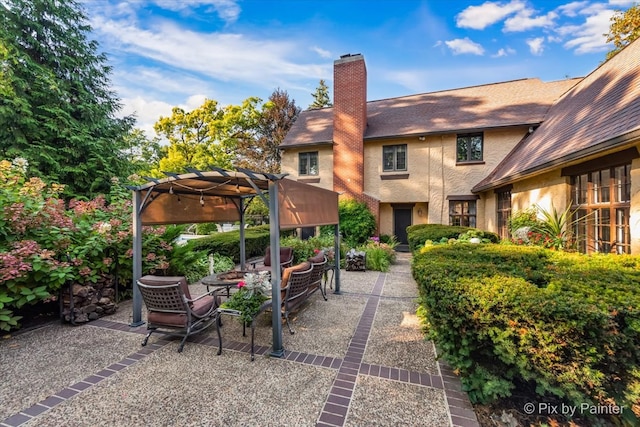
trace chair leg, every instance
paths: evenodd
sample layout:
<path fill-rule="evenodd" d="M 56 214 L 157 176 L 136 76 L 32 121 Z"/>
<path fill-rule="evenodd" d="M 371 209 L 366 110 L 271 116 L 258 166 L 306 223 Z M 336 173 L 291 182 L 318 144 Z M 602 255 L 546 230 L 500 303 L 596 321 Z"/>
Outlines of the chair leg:
<path fill-rule="evenodd" d="M 327 290 L 323 289 L 322 284 L 320 284 L 319 287 L 320 290 L 323 298 L 324 298 L 325 301 L 329 301 L 328 300 L 326 296 L 326 291 Z"/>
<path fill-rule="evenodd" d="M 294 331 L 293 331 L 291 327 L 289 318 L 288 314 L 290 313 L 286 312 L 285 313 L 285 318 L 290 334 L 294 334 L 296 332 Z"/>
<path fill-rule="evenodd" d="M 222 351 L 222 341 L 220 329 L 221 325 L 221 323 L 220 319 L 218 319 L 218 321 L 216 323 L 216 327 L 219 343 L 217 355 L 221 355 Z M 219 315 L 219 318 L 223 316 L 221 316 Z"/>
<path fill-rule="evenodd" d="M 191 333 L 192 328 L 189 326 L 186 331 L 185 335 L 181 341 L 181 342 L 178 348 L 178 352 L 181 353 L 183 350 L 186 340 Z"/>
<path fill-rule="evenodd" d="M 156 329 L 151 329 L 146 335 L 141 345 L 144 346 L 146 346 L 148 342 L 149 338 L 151 335 L 155 330 Z"/>

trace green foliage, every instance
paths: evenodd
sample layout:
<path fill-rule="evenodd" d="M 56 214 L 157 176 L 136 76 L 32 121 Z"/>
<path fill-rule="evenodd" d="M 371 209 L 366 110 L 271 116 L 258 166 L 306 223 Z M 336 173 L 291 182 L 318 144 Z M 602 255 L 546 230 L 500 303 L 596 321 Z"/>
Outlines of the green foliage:
<path fill-rule="evenodd" d="M 132 171 L 132 166 L 120 150 L 125 147 L 124 139 L 133 125 L 133 117 L 118 118 L 119 101 L 110 88 L 109 76 L 111 72 L 104 55 L 99 53 L 97 42 L 88 39 L 91 30 L 86 16 L 80 5 L 74 1 L 53 2 L 48 0 L 8 0 L 3 3 L 0 15 L 0 121 L 0 157 L 9 158 L 20 156 L 29 160 L 29 174 L 65 185 L 64 194 L 66 198 L 81 195 L 90 197 L 109 191 L 112 176 L 125 177 Z"/>
<path fill-rule="evenodd" d="M 639 396 L 640 384 L 637 373 L 640 366 L 640 258 L 629 256 L 592 256 L 552 251 L 534 247 L 459 244 L 450 246 L 433 246 L 414 256 L 412 268 L 414 276 L 420 287 L 422 311 L 426 316 L 429 334 L 444 357 L 461 375 L 464 386 L 473 401 L 486 402 L 511 395 L 519 384 L 532 384 L 542 400 L 551 396 L 573 405 L 584 403 L 607 405 L 614 404 L 632 408 Z M 625 416 L 634 417 L 630 409 Z M 623 420 L 632 425 L 635 421 Z"/>
<path fill-rule="evenodd" d="M 428 241 L 435 242 L 446 242 L 450 239 L 458 239 L 461 234 L 465 234 L 465 238 L 470 237 L 480 236 L 481 232 L 481 239 L 487 239 L 492 243 L 498 243 L 500 239 L 498 235 L 494 233 L 470 228 L 462 226 L 454 226 L 438 224 L 418 224 L 407 227 L 407 236 L 410 249 L 413 253 L 418 250 Z M 470 232 L 469 235 L 464 233 Z"/>
<path fill-rule="evenodd" d="M 257 127 L 251 132 L 244 133 L 242 137 L 238 139 L 238 152 L 241 153 L 240 158 L 236 165 L 260 172 L 280 173 L 281 153 L 279 147 L 300 113 L 300 108 L 295 105 L 295 100 L 291 100 L 287 92 L 277 88 L 270 96 L 268 100 L 262 107 L 257 123 Z"/>
<path fill-rule="evenodd" d="M 223 233 L 218 233 L 205 237 L 188 241 L 185 246 L 196 252 L 213 253 L 220 253 L 233 259 L 236 264 L 240 262 L 240 239 L 239 230 L 235 230 Z M 248 227 L 245 231 L 245 244 L 246 258 L 256 257 L 264 255 L 265 248 L 270 244 L 270 238 L 269 225 L 264 226 Z"/>
<path fill-rule="evenodd" d="M 339 201 L 339 220 L 340 230 L 348 246 L 356 246 L 364 243 L 368 238 L 372 236 L 376 229 L 376 222 L 375 218 L 366 205 L 353 199 L 344 199 Z"/>
<path fill-rule="evenodd" d="M 204 235 L 216 233 L 218 229 L 218 225 L 215 223 L 197 223 L 199 224 L 195 224 L 195 234 L 200 235 Z"/>
<path fill-rule="evenodd" d="M 280 245 L 286 247 L 292 247 L 294 254 L 294 264 L 302 262 L 315 255 L 316 251 L 325 249 L 325 252 L 333 252 L 334 246 L 334 240 L 333 236 L 322 235 L 312 237 L 306 240 L 302 240 L 296 237 L 283 237 L 280 241 Z"/>
<path fill-rule="evenodd" d="M 15 159 L 12 163 L 6 160 L 0 161 L 0 257 L 0 299 L 2 303 L 0 319 L 0 329 L 7 330 L 19 327 L 18 318 L 12 313 L 26 304 L 32 304 L 49 299 L 65 284 L 85 284 L 112 279 L 112 267 L 117 260 L 119 266 L 119 284 L 131 283 L 132 273 L 132 222 L 130 193 L 114 186 L 109 196 L 110 204 L 103 195 L 89 201 L 71 200 L 67 206 L 59 197 L 62 187 L 58 184 L 49 185 L 40 179 L 26 176 L 27 162 L 23 159 Z M 143 227 L 143 274 L 161 274 L 169 269 L 168 259 L 173 248 L 170 244 L 180 233 L 183 226 L 173 227 Z"/>
<path fill-rule="evenodd" d="M 635 4 L 625 11 L 618 10 L 610 17 L 610 23 L 609 33 L 605 34 L 607 43 L 613 42 L 614 48 L 606 54 L 606 60 L 610 59 L 626 46 L 632 42 L 640 36 L 640 4 Z"/>
<path fill-rule="evenodd" d="M 329 89 L 324 80 L 321 79 L 318 86 L 312 96 L 315 100 L 307 107 L 310 109 L 318 109 L 326 107 L 331 107 L 332 105 L 329 94 Z"/>
<path fill-rule="evenodd" d="M 214 273 L 220 273 L 232 270 L 235 268 L 235 263 L 232 258 L 218 253 L 215 253 L 211 255 L 213 266 Z"/>

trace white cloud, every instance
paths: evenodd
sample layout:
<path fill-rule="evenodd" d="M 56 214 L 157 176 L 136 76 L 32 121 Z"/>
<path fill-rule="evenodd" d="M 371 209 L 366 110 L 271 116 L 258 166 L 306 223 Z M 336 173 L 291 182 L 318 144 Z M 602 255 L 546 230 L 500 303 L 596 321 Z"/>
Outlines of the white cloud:
<path fill-rule="evenodd" d="M 332 58 L 332 55 L 330 51 L 326 50 L 316 46 L 313 46 L 311 49 L 312 51 L 317 53 L 321 58 L 325 58 L 329 59 Z"/>
<path fill-rule="evenodd" d="M 445 43 L 453 53 L 454 55 L 465 54 L 484 55 L 484 50 L 481 45 L 474 42 L 467 37 L 463 39 L 457 39 L 445 41 Z"/>
<path fill-rule="evenodd" d="M 500 48 L 496 54 L 492 55 L 493 58 L 496 58 L 508 56 L 515 54 L 516 52 L 514 49 L 510 48 L 506 47 L 508 48 Z"/>
<path fill-rule="evenodd" d="M 456 16 L 456 23 L 459 28 L 483 29 L 499 21 L 512 14 L 525 9 L 525 5 L 524 1 L 518 0 L 513 0 L 508 3 L 494 2 L 488 1 L 479 6 L 470 6 L 465 9 Z"/>
<path fill-rule="evenodd" d="M 572 37 L 572 39 L 564 43 L 564 47 L 568 49 L 572 49 L 579 54 L 589 53 L 607 50 L 609 47 L 606 42 L 605 34 L 609 32 L 610 20 L 613 10 L 600 10 L 597 14 L 587 17 L 583 25 L 575 26 L 567 26 L 559 29 L 559 34 Z"/>
<path fill-rule="evenodd" d="M 530 49 L 530 52 L 534 55 L 541 55 L 544 49 L 543 43 L 545 38 L 541 37 L 526 40 L 526 42 Z"/>
<path fill-rule="evenodd" d="M 575 1 L 558 7 L 557 10 L 564 15 L 570 17 L 575 17 L 589 5 L 589 1 Z"/>
<path fill-rule="evenodd" d="M 516 15 L 505 20 L 504 32 L 513 32 L 526 31 L 535 28 L 545 28 L 552 27 L 558 16 L 555 12 L 550 12 L 545 15 L 534 17 L 532 17 L 534 11 L 530 10 L 525 10 L 516 14 Z"/>
<path fill-rule="evenodd" d="M 227 23 L 234 23 L 239 17 L 241 10 L 236 0 L 154 0 L 154 3 L 158 6 L 166 10 L 182 12 L 187 12 L 191 9 L 200 6 L 209 6 L 217 13 L 219 17 Z"/>
<path fill-rule="evenodd" d="M 296 84 L 290 80 L 304 80 L 312 78 L 321 78 L 330 73 L 331 64 L 298 64 L 287 58 L 297 56 L 299 49 L 295 41 L 283 40 L 254 39 L 241 34 L 225 33 L 200 33 L 189 30 L 168 22 L 159 22 L 151 29 L 142 29 L 133 23 L 107 19 L 103 18 L 94 19 L 94 29 L 122 51 L 177 68 L 218 80 L 260 84 L 264 87 L 291 86 Z"/>

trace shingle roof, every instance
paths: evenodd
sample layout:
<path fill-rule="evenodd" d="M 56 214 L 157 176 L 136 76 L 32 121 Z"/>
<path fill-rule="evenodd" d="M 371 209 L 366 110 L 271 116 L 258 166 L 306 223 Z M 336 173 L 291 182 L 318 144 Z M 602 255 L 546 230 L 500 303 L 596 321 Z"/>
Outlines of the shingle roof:
<path fill-rule="evenodd" d="M 623 136 L 635 131 L 640 131 L 640 40 L 637 40 L 594 71 L 558 100 L 550 109 L 542 125 L 528 138 L 522 141 L 488 177 L 474 187 L 472 191 L 483 191 L 511 182 L 515 178 L 520 178 L 584 156 L 629 143 L 628 139 Z"/>
<path fill-rule="evenodd" d="M 577 83 L 581 79 L 570 79 L 546 83 L 536 78 L 532 78 L 401 97 L 367 102 L 367 128 L 364 139 L 373 139 L 406 135 L 438 133 L 540 123 L 548 109 L 557 98 Z M 281 147 L 323 143 L 331 143 L 333 134 L 333 107 L 317 110 L 307 110 L 302 112 L 282 143 Z"/>
<path fill-rule="evenodd" d="M 402 135 L 437 133 L 540 123 L 548 109 L 556 99 L 580 80 L 573 79 L 547 83 L 535 78 L 491 84 L 376 101 L 368 103 L 368 126 L 365 138 L 379 138 Z"/>

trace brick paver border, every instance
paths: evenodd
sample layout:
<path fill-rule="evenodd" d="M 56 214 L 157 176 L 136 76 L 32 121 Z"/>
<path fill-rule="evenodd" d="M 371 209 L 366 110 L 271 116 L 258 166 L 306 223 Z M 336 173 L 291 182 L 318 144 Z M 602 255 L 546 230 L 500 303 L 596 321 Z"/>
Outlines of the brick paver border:
<path fill-rule="evenodd" d="M 452 427 L 480 427 L 475 413 L 466 393 L 462 391 L 459 379 L 450 368 L 438 360 L 438 375 L 380 365 L 362 363 L 363 358 L 379 302 L 387 273 L 380 273 L 366 304 L 344 358 L 336 358 L 287 350 L 283 359 L 292 362 L 338 370 L 316 424 L 319 427 L 343 427 L 346 421 L 358 375 L 366 375 L 421 386 L 444 390 L 448 413 Z M 67 400 L 73 398 L 109 377 L 144 359 L 148 355 L 168 344 L 169 340 L 158 340 L 72 385 L 61 390 L 41 401 L 1 421 L 0 427 L 16 427 L 26 423 Z M 142 326 L 133 328 L 125 324 L 104 319 L 99 319 L 84 325 L 138 334 L 146 334 L 146 328 Z M 250 354 L 250 344 L 230 340 L 223 342 L 223 348 Z M 197 335 L 187 340 L 191 342 L 214 347 L 218 347 L 218 339 L 203 335 Z M 255 345 L 255 355 L 264 355 L 269 353 L 270 347 Z"/>

